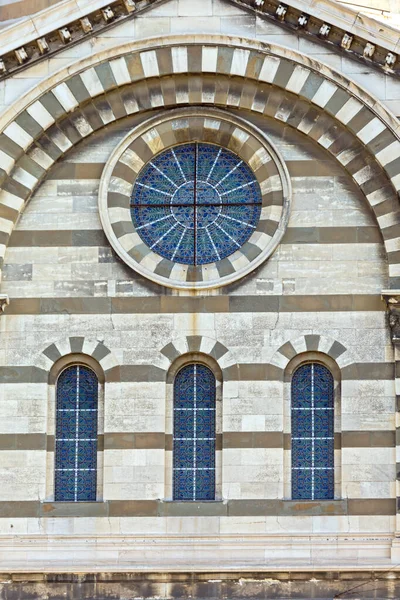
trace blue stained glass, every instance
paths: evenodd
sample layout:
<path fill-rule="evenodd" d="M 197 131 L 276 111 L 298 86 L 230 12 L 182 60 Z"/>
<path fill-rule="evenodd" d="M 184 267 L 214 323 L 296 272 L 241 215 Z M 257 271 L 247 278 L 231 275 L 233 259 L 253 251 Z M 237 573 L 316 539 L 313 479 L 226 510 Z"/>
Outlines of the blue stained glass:
<path fill-rule="evenodd" d="M 174 390 L 173 479 L 173 498 L 176 500 L 195 501 L 215 499 L 215 403 L 216 399 L 215 392 L 216 382 L 212 371 L 206 366 L 195 363 L 183 367 L 178 373 L 175 379 Z"/>
<path fill-rule="evenodd" d="M 98 382 L 97 377 L 91 369 L 80 365 L 75 365 L 65 369 L 60 375 L 57 382 L 56 403 L 55 475 L 55 501 L 96 501 L 97 464 L 97 431 L 98 409 Z"/>
<path fill-rule="evenodd" d="M 137 232 L 146 245 L 163 257 L 182 264 L 202 265 L 222 260 L 236 251 L 249 239 L 256 227 L 260 217 L 262 200 L 260 187 L 257 180 L 248 165 L 231 151 L 212 144 L 190 143 L 171 148 L 159 154 L 141 170 L 134 186 L 131 199 L 131 217 Z"/>
<path fill-rule="evenodd" d="M 308 363 L 299 367 L 294 374 L 292 380 L 291 400 L 292 454 L 292 498 L 301 500 L 334 499 L 334 383 L 332 374 L 326 367 L 318 363 Z"/>

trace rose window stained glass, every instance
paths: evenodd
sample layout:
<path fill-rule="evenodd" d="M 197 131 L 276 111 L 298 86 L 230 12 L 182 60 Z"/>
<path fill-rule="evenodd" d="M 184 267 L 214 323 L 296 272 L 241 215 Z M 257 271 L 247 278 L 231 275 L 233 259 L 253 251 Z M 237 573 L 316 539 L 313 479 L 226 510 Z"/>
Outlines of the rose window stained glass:
<path fill-rule="evenodd" d="M 260 186 L 249 166 L 230 150 L 209 143 L 187 143 L 163 151 L 148 163 L 139 174 L 134 186 L 131 198 L 131 217 L 137 233 L 148 247 L 161 256 L 175 262 L 190 265 L 200 265 L 217 262 L 232 254 L 246 243 L 255 230 L 261 214 L 262 202 Z"/>
<path fill-rule="evenodd" d="M 317 363 L 308 363 L 299 367 L 294 374 L 292 380 L 292 402 L 291 411 L 292 443 L 291 447 L 292 459 L 292 499 L 316 500 L 334 499 L 334 383 L 332 373 L 324 366 Z"/>
<path fill-rule="evenodd" d="M 208 367 L 200 364 L 191 364 L 182 368 L 178 373 L 175 379 L 174 390 L 174 422 L 173 445 L 173 496 L 174 500 L 188 501 L 215 500 L 215 441 L 216 383 L 214 375 Z"/>
<path fill-rule="evenodd" d="M 56 403 L 55 473 L 55 501 L 96 501 L 97 449 L 98 391 L 98 378 L 92 370 L 82 365 L 75 365 L 65 369 L 60 375 L 57 382 Z"/>

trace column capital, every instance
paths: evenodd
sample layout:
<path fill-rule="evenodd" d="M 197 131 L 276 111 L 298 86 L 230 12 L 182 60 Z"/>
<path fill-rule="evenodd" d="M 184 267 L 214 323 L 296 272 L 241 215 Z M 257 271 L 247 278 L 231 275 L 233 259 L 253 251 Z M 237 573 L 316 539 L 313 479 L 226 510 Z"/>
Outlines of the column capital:
<path fill-rule="evenodd" d="M 389 317 L 389 324 L 391 331 L 391 336 L 393 344 L 400 345 L 400 290 L 383 290 L 382 293 L 382 298 L 385 302 L 387 306 Z"/>

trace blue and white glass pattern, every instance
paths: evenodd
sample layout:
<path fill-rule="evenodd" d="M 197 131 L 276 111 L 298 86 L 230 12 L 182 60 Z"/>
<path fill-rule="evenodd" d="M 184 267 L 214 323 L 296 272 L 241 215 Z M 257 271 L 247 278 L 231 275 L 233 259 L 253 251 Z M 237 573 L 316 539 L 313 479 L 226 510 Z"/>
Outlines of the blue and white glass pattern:
<path fill-rule="evenodd" d="M 292 442 L 291 446 L 292 460 L 292 498 L 298 500 L 326 500 L 334 498 L 334 383 L 332 374 L 326 367 L 318 363 L 308 363 L 299 367 L 292 377 L 291 412 Z"/>
<path fill-rule="evenodd" d="M 98 391 L 98 378 L 92 370 L 82 365 L 74 365 L 65 369 L 60 375 L 57 382 L 56 403 L 55 469 L 55 501 L 96 501 L 97 449 Z"/>
<path fill-rule="evenodd" d="M 131 199 L 131 216 L 137 232 L 146 245 L 161 256 L 175 262 L 191 265 L 201 265 L 222 260 L 236 251 L 247 241 L 255 230 L 260 217 L 262 200 L 260 186 L 249 166 L 231 151 L 215 145 L 204 143 L 190 143 L 171 148 L 159 154 L 142 169 L 134 186 Z"/>
<path fill-rule="evenodd" d="M 214 375 L 210 369 L 203 365 L 195 363 L 183 367 L 176 376 L 174 387 L 174 422 L 173 445 L 173 500 L 190 501 L 215 500 L 215 439 L 216 383 Z"/>

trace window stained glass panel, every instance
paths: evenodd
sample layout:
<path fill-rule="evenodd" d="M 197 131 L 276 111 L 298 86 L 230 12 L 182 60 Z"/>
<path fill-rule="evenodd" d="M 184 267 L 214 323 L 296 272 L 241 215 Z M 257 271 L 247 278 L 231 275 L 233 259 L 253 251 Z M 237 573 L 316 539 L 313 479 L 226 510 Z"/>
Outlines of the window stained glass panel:
<path fill-rule="evenodd" d="M 74 365 L 64 370 L 60 375 L 57 382 L 56 403 L 55 475 L 55 501 L 96 501 L 97 449 L 98 391 L 98 382 L 97 377 L 91 369 L 80 365 Z"/>
<path fill-rule="evenodd" d="M 215 145 L 203 143 L 189 143 L 166 150 L 157 156 L 142 169 L 136 181 L 131 197 L 131 216 L 137 232 L 146 245 L 161 256 L 175 262 L 193 265 L 200 265 L 219 261 L 235 252 L 248 240 L 256 228 L 261 212 L 261 191 L 257 180 L 248 165 L 231 151 Z"/>
<path fill-rule="evenodd" d="M 173 500 L 215 500 L 215 422 L 216 398 L 215 393 L 216 383 L 214 375 L 210 369 L 200 364 L 190 364 L 181 369 L 175 378 L 174 393 L 174 430 L 173 453 Z"/>
<path fill-rule="evenodd" d="M 333 499 L 334 495 L 334 383 L 332 373 L 324 366 L 316 362 L 303 365 L 297 369 L 292 378 L 292 398 L 291 415 L 292 437 L 292 499 Z"/>

